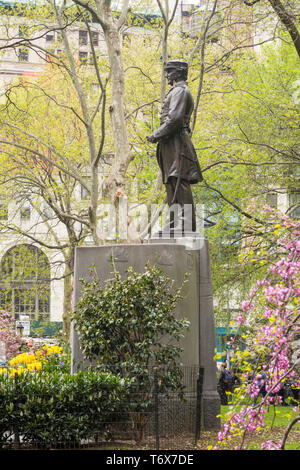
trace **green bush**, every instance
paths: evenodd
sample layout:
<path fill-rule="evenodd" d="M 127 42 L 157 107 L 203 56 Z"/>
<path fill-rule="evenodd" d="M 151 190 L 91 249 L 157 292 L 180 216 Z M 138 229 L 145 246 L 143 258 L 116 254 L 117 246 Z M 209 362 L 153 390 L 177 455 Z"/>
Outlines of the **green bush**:
<path fill-rule="evenodd" d="M 151 364 L 160 365 L 170 369 L 176 367 L 180 361 L 181 348 L 178 343 L 184 336 L 190 322 L 186 319 L 178 319 L 174 314 L 178 302 L 183 298 L 182 291 L 186 278 L 179 288 L 174 288 L 174 282 L 164 274 L 161 269 L 148 263 L 142 273 L 134 271 L 132 267 L 127 268 L 125 279 L 121 279 L 121 275 L 115 270 L 113 278 L 106 280 L 102 286 L 96 276 L 90 281 L 82 279 L 82 294 L 76 305 L 75 311 L 72 318 L 80 339 L 81 349 L 85 357 L 92 360 L 99 356 L 102 362 L 114 371 L 118 367 L 133 370 L 139 375 L 140 369 L 147 369 Z"/>
<path fill-rule="evenodd" d="M 105 423 L 113 420 L 113 414 L 120 413 L 126 400 L 128 385 L 128 381 L 112 374 L 88 371 L 82 371 L 75 375 L 69 375 L 58 373 L 31 373 L 27 372 L 17 376 L 17 380 L 5 374 L 0 375 L 0 442 L 2 446 L 11 442 L 17 435 L 21 436 L 22 444 L 27 443 L 35 447 L 46 448 L 78 444 L 81 439 L 86 439 L 104 430 Z"/>
<path fill-rule="evenodd" d="M 131 266 L 127 270 L 123 279 L 115 269 L 114 277 L 101 284 L 96 275 L 90 281 L 82 279 L 82 293 L 73 314 L 73 322 L 80 339 L 81 349 L 85 358 L 92 360 L 100 358 L 102 368 L 113 373 L 119 373 L 124 377 L 130 376 L 135 379 L 130 392 L 137 398 L 131 404 L 130 413 L 134 435 L 137 442 L 143 441 L 145 424 L 152 408 L 153 374 L 155 368 L 160 393 L 177 393 L 182 397 L 183 385 L 183 373 L 180 364 L 180 356 L 182 349 L 179 342 L 184 336 L 190 322 L 184 318 L 176 318 L 175 311 L 177 304 L 183 297 L 182 291 L 187 278 L 185 277 L 181 286 L 175 288 L 173 280 L 165 275 L 162 270 L 148 262 L 143 273 L 135 272 Z"/>

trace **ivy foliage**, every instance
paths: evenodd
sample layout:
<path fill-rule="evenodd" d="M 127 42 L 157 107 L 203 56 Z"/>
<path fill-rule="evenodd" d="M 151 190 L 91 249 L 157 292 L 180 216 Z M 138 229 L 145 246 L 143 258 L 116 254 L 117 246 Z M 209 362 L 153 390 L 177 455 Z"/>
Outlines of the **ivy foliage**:
<path fill-rule="evenodd" d="M 88 360 L 98 356 L 103 364 L 107 366 L 133 368 L 147 367 L 156 364 L 170 367 L 176 365 L 182 350 L 176 343 L 183 337 L 184 331 L 190 323 L 185 319 L 177 319 L 174 314 L 177 303 L 182 297 L 182 286 L 173 290 L 173 281 L 166 276 L 161 269 L 147 263 L 144 273 L 135 272 L 131 267 L 126 270 L 126 276 L 123 280 L 120 274 L 115 269 L 113 278 L 106 281 L 102 286 L 96 276 L 90 281 L 82 279 L 82 294 L 77 304 L 73 317 L 75 325 L 80 337 L 82 351 Z"/>

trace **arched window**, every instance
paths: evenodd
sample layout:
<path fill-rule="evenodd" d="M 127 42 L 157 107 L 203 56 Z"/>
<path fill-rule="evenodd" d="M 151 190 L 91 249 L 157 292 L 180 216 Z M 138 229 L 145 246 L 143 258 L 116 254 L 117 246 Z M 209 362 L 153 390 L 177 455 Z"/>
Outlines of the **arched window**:
<path fill-rule="evenodd" d="M 50 265 L 47 256 L 38 248 L 34 246 L 25 244 L 18 245 L 8 250 L 4 255 L 1 262 L 0 281 L 0 307 L 13 314 L 16 319 L 21 315 L 29 315 L 30 320 L 48 320 L 50 316 Z"/>

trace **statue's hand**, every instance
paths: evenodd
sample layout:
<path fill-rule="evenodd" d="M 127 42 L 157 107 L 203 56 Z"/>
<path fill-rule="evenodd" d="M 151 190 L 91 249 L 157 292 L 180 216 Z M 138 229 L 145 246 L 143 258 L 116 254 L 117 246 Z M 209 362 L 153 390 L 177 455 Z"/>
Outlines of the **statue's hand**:
<path fill-rule="evenodd" d="M 146 137 L 147 141 L 153 143 L 157 142 L 156 138 L 153 136 L 153 134 L 152 134 L 150 135 L 149 135 Z"/>

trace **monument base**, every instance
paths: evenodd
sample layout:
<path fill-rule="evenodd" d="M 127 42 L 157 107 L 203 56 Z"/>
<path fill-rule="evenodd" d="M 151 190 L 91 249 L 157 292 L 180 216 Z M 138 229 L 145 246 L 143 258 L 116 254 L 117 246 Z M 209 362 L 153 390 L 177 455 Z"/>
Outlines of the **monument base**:
<path fill-rule="evenodd" d="M 157 244 L 162 243 L 183 245 L 188 250 L 199 250 L 199 278 L 201 295 L 199 295 L 199 306 L 201 296 L 200 319 L 200 348 L 199 355 L 203 357 L 207 352 L 205 345 L 207 342 L 203 335 L 203 330 L 201 332 L 201 317 L 202 319 L 203 329 L 206 322 L 208 322 L 208 327 L 206 331 L 215 332 L 214 323 L 212 318 L 213 312 L 211 285 L 210 263 L 209 256 L 208 242 L 199 232 L 175 230 L 165 231 L 162 230 L 153 234 L 148 243 Z M 203 413 L 202 418 L 202 425 L 205 430 L 218 430 L 220 427 L 220 419 L 216 418 L 220 412 L 220 398 L 215 386 L 213 377 L 205 377 L 205 382 L 202 400 Z M 215 339 L 210 336 L 211 344 L 215 344 Z M 209 372 L 214 374 L 212 367 Z M 208 384 L 210 380 L 212 380 L 210 387 Z M 207 317 L 208 312 L 212 315 Z M 207 356 L 204 362 L 209 359 Z M 208 293 L 208 297 L 205 297 Z"/>
<path fill-rule="evenodd" d="M 155 233 L 153 235 L 152 239 L 158 239 L 156 238 L 165 239 L 170 239 L 191 238 L 199 238 L 200 234 L 198 232 L 192 231 L 172 230 L 166 231 L 162 230 Z"/>
<path fill-rule="evenodd" d="M 153 236 L 149 239 L 149 243 L 155 244 L 156 243 L 177 244 L 184 245 L 187 249 L 196 250 L 201 248 L 201 245 L 205 243 L 205 239 L 198 232 L 184 231 L 186 232 L 178 231 L 161 231 L 153 234 Z"/>
<path fill-rule="evenodd" d="M 216 364 L 214 360 L 216 344 L 209 253 L 207 240 L 192 231 L 190 234 L 186 233 L 182 236 L 175 236 L 171 238 L 165 238 L 167 233 L 161 233 L 159 237 L 153 236 L 148 243 L 129 245 L 117 245 L 94 247 L 77 247 L 75 251 L 74 300 L 75 307 L 81 293 L 81 278 L 90 278 L 90 267 L 94 266 L 102 283 L 111 278 L 113 270 L 112 263 L 113 258 L 115 267 L 122 277 L 126 275 L 126 270 L 130 267 L 139 272 L 143 272 L 148 262 L 161 268 L 167 276 L 174 281 L 174 288 L 181 286 L 187 272 L 188 280 L 184 287 L 182 300 L 178 304 L 174 313 L 177 318 L 187 318 L 191 325 L 179 345 L 183 350 L 180 361 L 184 367 L 199 366 L 204 367 L 202 420 L 205 430 L 219 429 L 219 420 L 220 404 L 217 392 L 216 375 Z M 71 335 L 72 363 L 72 372 L 88 365 L 81 352 L 79 339 L 77 333 L 72 326 Z"/>

